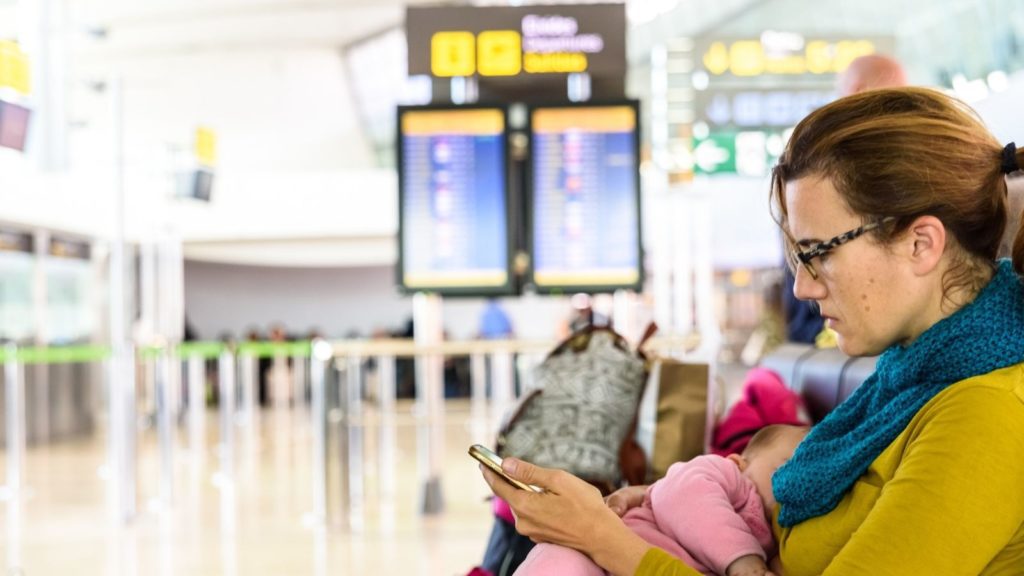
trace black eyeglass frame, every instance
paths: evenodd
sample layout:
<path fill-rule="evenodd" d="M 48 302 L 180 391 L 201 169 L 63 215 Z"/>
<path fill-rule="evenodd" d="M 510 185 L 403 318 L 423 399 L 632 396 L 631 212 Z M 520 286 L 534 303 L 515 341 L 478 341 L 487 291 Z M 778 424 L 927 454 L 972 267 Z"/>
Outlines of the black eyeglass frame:
<path fill-rule="evenodd" d="M 815 243 L 806 251 L 801 250 L 795 241 L 793 241 L 794 246 L 790 253 L 794 264 L 800 263 L 811 277 L 816 280 L 820 277 L 810 261 L 830 252 L 836 248 L 857 238 L 870 231 L 874 230 L 891 221 L 896 219 L 890 216 L 863 225 L 838 235 L 826 241 Z"/>

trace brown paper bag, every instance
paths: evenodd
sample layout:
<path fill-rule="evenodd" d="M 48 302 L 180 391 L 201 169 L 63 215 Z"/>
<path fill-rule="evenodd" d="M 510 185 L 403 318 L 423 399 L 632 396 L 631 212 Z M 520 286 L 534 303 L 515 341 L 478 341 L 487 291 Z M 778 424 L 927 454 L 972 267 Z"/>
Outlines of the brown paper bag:
<path fill-rule="evenodd" d="M 707 364 L 682 362 L 677 360 L 662 358 L 655 363 L 641 406 L 636 440 L 650 456 L 650 466 L 648 470 L 648 482 L 662 478 L 673 463 L 688 460 L 705 452 L 708 424 L 709 368 Z"/>

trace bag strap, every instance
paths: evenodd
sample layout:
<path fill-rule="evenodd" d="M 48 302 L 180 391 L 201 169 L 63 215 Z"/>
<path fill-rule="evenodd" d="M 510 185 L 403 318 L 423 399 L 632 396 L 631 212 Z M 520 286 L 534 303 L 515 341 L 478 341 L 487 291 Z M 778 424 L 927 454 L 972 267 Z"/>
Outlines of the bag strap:
<path fill-rule="evenodd" d="M 657 322 L 651 321 L 647 326 L 641 338 L 636 347 L 639 352 L 642 347 L 651 339 L 658 330 Z"/>

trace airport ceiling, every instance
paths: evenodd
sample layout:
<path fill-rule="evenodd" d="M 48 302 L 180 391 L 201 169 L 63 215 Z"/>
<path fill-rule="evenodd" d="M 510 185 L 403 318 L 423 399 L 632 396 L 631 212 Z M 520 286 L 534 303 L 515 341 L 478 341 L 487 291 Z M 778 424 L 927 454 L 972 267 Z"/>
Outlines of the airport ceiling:
<path fill-rule="evenodd" d="M 626 0 L 632 28 L 627 36 L 628 58 L 635 64 L 645 64 L 653 47 L 676 38 L 752 38 L 767 30 L 837 37 L 890 36 L 896 40 L 896 55 L 910 64 L 914 81 L 949 84 L 949 76 L 958 73 L 975 78 L 1000 69 L 1010 71 L 1024 67 L 1024 2 L 1018 0 Z M 241 52 L 252 53 L 329 48 L 340 50 L 403 25 L 405 5 L 437 3 L 429 0 L 145 0 L 0 0 L 0 38 L 18 36 L 13 23 L 23 7 L 44 4 L 66 10 L 61 22 L 77 66 L 90 74 L 103 73 L 122 64 L 150 64 L 166 58 L 199 54 Z M 511 0 L 478 2 L 451 2 L 447 4 L 528 4 Z"/>
<path fill-rule="evenodd" d="M 405 5 L 437 3 L 426 0 L 146 0 L 65 0 L 68 26 L 78 30 L 84 42 L 78 46 L 101 57 L 132 59 L 204 51 L 300 49 L 325 46 L 342 47 L 402 24 Z M 755 35 L 766 29 L 807 33 L 858 34 L 899 34 L 916 27 L 928 27 L 947 19 L 954 26 L 956 13 L 968 11 L 991 12 L 992 19 L 999 19 L 1000 5 L 1012 6 L 1018 0 L 741 0 L 627 0 L 633 28 L 632 52 L 645 52 L 649 41 L 663 41 L 672 37 L 711 34 L 727 37 Z M 0 0 L 0 16 L 13 11 L 19 0 Z M 523 2 L 474 2 L 504 5 Z M 6 31 L 0 24 L 0 36 Z"/>

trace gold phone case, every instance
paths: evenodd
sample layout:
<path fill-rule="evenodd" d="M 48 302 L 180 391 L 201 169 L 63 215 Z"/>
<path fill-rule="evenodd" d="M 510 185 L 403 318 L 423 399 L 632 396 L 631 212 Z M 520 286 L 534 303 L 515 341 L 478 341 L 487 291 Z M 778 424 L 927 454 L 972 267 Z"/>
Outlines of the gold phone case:
<path fill-rule="evenodd" d="M 536 492 L 541 492 L 542 490 L 534 486 L 526 484 L 510 477 L 501 469 L 501 459 L 490 450 L 482 445 L 474 444 L 468 450 L 469 455 L 481 463 L 500 476 L 509 483 L 521 489 Z"/>

